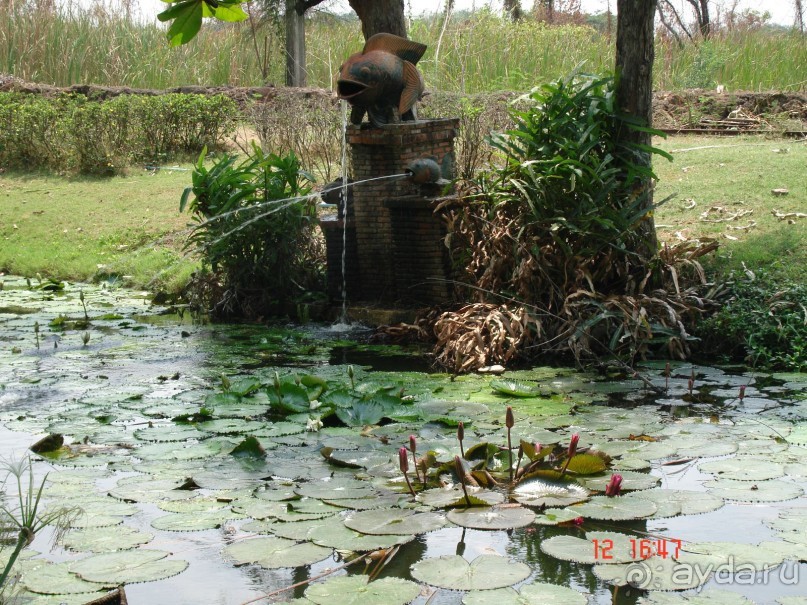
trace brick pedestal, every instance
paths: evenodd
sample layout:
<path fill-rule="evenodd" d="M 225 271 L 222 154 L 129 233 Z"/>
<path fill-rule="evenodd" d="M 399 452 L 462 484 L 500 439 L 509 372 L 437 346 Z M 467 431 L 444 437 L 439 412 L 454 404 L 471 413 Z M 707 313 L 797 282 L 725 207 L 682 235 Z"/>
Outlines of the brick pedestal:
<path fill-rule="evenodd" d="M 422 283 L 444 281 L 448 276 L 443 248 L 444 228 L 439 218 L 432 214 L 434 186 L 424 189 L 404 177 L 365 181 L 379 177 L 403 174 L 413 160 L 432 157 L 442 168 L 444 178 L 451 179 L 454 175 L 454 160 L 453 143 L 458 125 L 456 118 L 385 125 L 381 128 L 373 128 L 368 124 L 348 126 L 347 139 L 351 150 L 354 181 L 360 181 L 353 186 L 353 209 L 355 217 L 356 251 L 358 259 L 358 285 L 355 291 L 348 290 L 349 300 L 373 304 L 433 304 L 447 300 L 448 286 L 421 288 Z"/>

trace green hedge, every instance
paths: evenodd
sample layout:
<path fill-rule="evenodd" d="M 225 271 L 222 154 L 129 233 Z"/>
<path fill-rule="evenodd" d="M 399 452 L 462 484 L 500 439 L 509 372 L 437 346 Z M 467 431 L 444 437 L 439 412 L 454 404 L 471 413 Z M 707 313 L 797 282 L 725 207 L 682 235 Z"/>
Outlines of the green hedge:
<path fill-rule="evenodd" d="M 193 94 L 137 95 L 124 95 L 103 101 L 90 100 L 81 95 L 62 95 L 52 98 L 20 93 L 0 93 L 0 167 L 32 169 L 42 168 L 64 173 L 107 175 L 119 173 L 128 165 L 135 163 L 163 162 L 190 154 L 196 157 L 206 145 L 209 149 L 219 148 L 234 131 L 239 114 L 235 101 L 223 95 L 209 96 Z"/>

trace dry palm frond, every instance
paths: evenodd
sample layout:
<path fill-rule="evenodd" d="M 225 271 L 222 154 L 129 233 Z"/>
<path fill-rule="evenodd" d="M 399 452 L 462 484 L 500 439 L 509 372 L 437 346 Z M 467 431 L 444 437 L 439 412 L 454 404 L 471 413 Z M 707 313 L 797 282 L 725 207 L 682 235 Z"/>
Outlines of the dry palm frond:
<path fill-rule="evenodd" d="M 457 311 L 443 313 L 434 324 L 434 330 L 437 340 L 435 347 L 437 363 L 458 372 L 465 372 L 496 364 L 504 365 L 508 362 L 515 360 L 523 351 L 525 344 L 541 333 L 541 324 L 523 308 L 510 309 L 507 305 L 497 305 L 485 303 L 475 303 L 463 307 Z"/>

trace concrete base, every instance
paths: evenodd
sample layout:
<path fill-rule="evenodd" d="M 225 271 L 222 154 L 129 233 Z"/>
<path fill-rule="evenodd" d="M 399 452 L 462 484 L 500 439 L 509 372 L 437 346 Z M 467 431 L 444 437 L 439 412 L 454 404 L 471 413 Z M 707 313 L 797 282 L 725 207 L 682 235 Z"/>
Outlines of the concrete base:
<path fill-rule="evenodd" d="M 357 322 L 374 328 L 383 325 L 392 325 L 400 323 L 413 323 L 419 310 L 413 309 L 396 309 L 380 308 L 364 306 L 352 306 L 347 309 L 348 320 L 352 323 Z"/>

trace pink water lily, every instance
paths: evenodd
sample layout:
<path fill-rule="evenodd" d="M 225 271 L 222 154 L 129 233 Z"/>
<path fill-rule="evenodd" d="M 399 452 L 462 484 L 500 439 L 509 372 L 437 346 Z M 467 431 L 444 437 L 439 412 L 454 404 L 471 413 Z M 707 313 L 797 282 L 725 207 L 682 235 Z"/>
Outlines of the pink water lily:
<path fill-rule="evenodd" d="M 623 478 L 620 474 L 612 474 L 609 482 L 606 487 L 605 492 L 605 496 L 612 497 L 619 496 L 621 491 L 621 486 Z"/>

